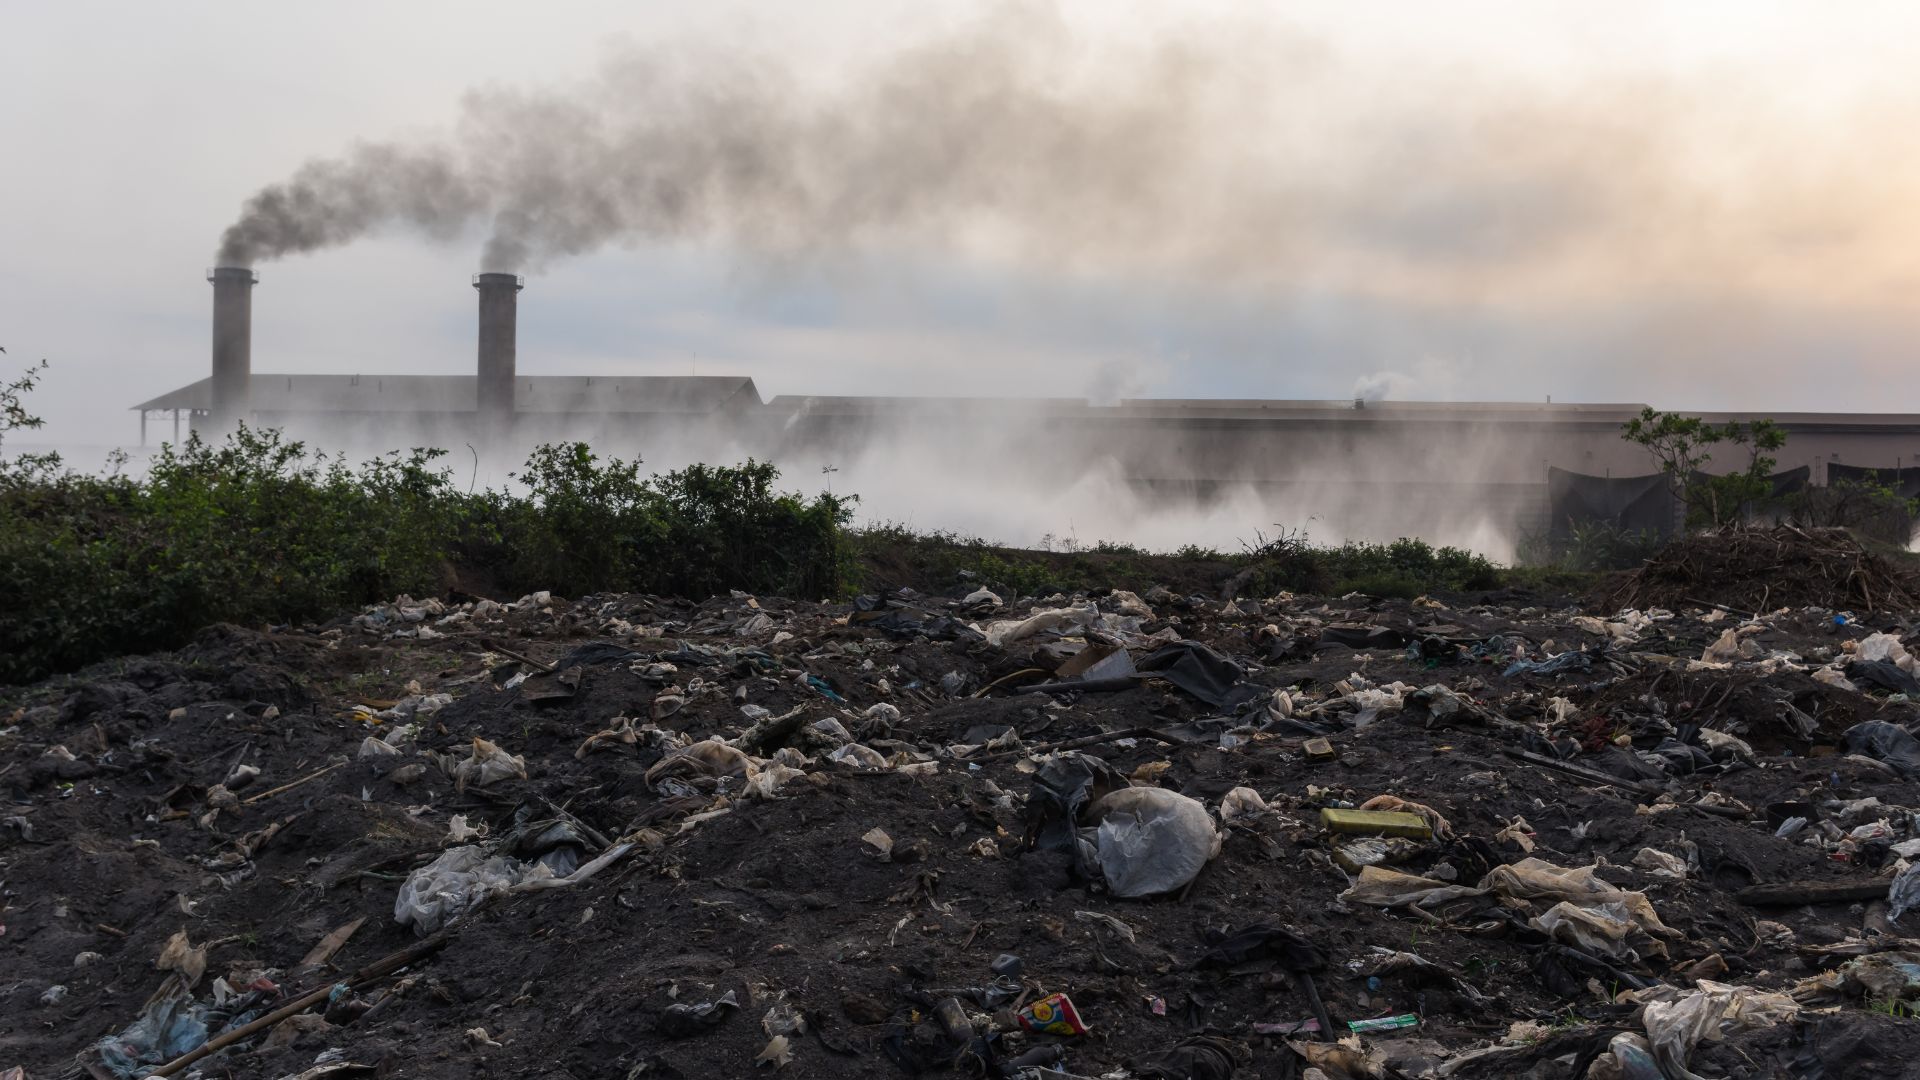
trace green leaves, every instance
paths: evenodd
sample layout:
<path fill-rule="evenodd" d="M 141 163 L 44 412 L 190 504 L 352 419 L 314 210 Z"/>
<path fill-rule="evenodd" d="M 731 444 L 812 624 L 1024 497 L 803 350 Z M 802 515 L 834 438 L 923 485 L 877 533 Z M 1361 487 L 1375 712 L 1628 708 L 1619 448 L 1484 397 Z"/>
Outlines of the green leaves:
<path fill-rule="evenodd" d="M 695 467 L 644 479 L 636 463 L 598 458 L 585 443 L 539 447 L 519 476 L 523 491 L 458 492 L 435 449 L 388 454 L 355 466 L 269 431 L 242 427 L 217 446 L 194 436 L 181 446 L 163 446 L 144 478 L 80 476 L 43 461 L 0 469 L 0 591 L 0 682 L 21 682 L 111 656 L 176 646 L 211 622 L 276 623 L 325 618 L 400 593 L 437 594 L 457 567 L 513 596 L 545 588 L 565 594 L 636 590 L 704 597 L 733 588 L 808 597 L 838 594 L 851 571 L 851 553 L 844 532 L 852 500 L 823 494 L 811 500 L 775 493 L 778 470 L 769 463 Z"/>
<path fill-rule="evenodd" d="M 1769 455 L 1785 445 L 1787 433 L 1772 420 L 1732 421 L 1716 426 L 1700 418 L 1660 412 L 1648 407 L 1622 427 L 1622 438 L 1646 448 L 1678 499 L 1686 506 L 1688 525 L 1717 527 L 1735 524 L 1772 498 L 1771 474 L 1778 460 Z M 1748 458 L 1740 470 L 1716 476 L 1705 471 L 1713 458 L 1708 448 L 1727 442 L 1745 449 Z"/>

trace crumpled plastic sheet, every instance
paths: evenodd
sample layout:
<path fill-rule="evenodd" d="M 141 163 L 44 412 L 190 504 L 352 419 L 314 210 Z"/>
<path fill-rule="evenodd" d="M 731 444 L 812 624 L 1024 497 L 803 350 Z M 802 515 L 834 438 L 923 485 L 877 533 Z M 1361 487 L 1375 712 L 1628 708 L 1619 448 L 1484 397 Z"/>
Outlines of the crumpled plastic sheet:
<path fill-rule="evenodd" d="M 1219 810 L 1220 819 L 1223 825 L 1249 825 L 1272 814 L 1273 810 L 1254 789 L 1242 786 L 1231 789 L 1222 798 Z"/>
<path fill-rule="evenodd" d="M 1551 675 L 1591 670 L 1594 654 L 1584 650 L 1573 650 L 1540 660 L 1521 659 L 1514 662 L 1503 671 L 1503 677 L 1511 677 L 1524 674 Z"/>
<path fill-rule="evenodd" d="M 1171 892 L 1187 885 L 1221 849 L 1221 838 L 1202 802 L 1163 788 L 1130 787 L 1109 793 L 1089 807 L 1089 817 L 1098 823 L 1094 828 L 1080 831 L 1082 860 L 1095 864 L 1112 894 L 1127 899 Z"/>
<path fill-rule="evenodd" d="M 1709 664 L 1729 664 L 1745 659 L 1756 659 L 1760 654 L 1759 645 L 1751 640 L 1750 632 L 1744 635 L 1740 627 L 1730 627 L 1702 651 L 1701 662 Z"/>
<path fill-rule="evenodd" d="M 1904 727 L 1884 720 L 1867 720 L 1850 728 L 1842 735 L 1841 746 L 1848 754 L 1860 754 L 1888 764 L 1905 778 L 1910 779 L 1920 774 L 1920 741 Z"/>
<path fill-rule="evenodd" d="M 1906 650 L 1897 636 L 1882 632 L 1876 632 L 1858 641 L 1853 650 L 1853 656 L 1866 661 L 1882 661 L 1890 663 L 1909 676 L 1920 675 L 1915 658 Z"/>
<path fill-rule="evenodd" d="M 868 772 L 883 771 L 890 767 L 887 759 L 877 751 L 861 743 L 851 742 L 836 749 L 827 755 L 828 760 L 849 765 L 861 771 Z"/>
<path fill-rule="evenodd" d="M 1376 866 L 1363 866 L 1354 884 L 1338 896 L 1341 901 L 1385 908 L 1405 907 L 1426 909 L 1457 898 L 1484 896 L 1486 889 L 1449 883 Z"/>
<path fill-rule="evenodd" d="M 1532 920 L 1532 925 L 1556 941 L 1573 946 L 1589 953 L 1631 962 L 1639 960 L 1639 953 L 1629 939 L 1636 936 L 1634 921 L 1624 906 L 1614 902 L 1585 908 L 1563 900 Z"/>
<path fill-rule="evenodd" d="M 1896 877 L 1890 885 L 1889 892 L 1890 909 L 1889 916 L 1890 920 L 1898 920 L 1908 911 L 1920 906 L 1920 862 L 1910 865 Z"/>
<path fill-rule="evenodd" d="M 1129 787 L 1129 780 L 1101 758 L 1076 752 L 1050 754 L 1041 761 L 1033 777 L 1027 803 L 1026 839 L 1028 846 L 1052 849 L 1074 849 L 1081 813 L 1092 803 L 1110 792 Z"/>
<path fill-rule="evenodd" d="M 1857 998 L 1910 1000 L 1920 996 L 1920 953 L 1891 951 L 1858 957 L 1834 969 L 1804 980 L 1794 986 L 1789 993 L 1793 999 L 1804 1004 L 1851 1000 Z"/>
<path fill-rule="evenodd" d="M 1173 1048 L 1144 1054 L 1129 1061 L 1129 1070 L 1141 1080 L 1230 1080 L 1237 1061 L 1251 1054 L 1245 1047 L 1218 1036 L 1199 1035 L 1184 1039 Z"/>
<path fill-rule="evenodd" d="M 1920 696 L 1920 680 L 1888 660 L 1871 660 L 1855 659 L 1845 665 L 1845 675 L 1855 686 L 1868 686 L 1894 693 Z"/>
<path fill-rule="evenodd" d="M 746 776 L 752 762 L 744 752 L 718 739 L 707 739 L 673 751 L 649 768 L 644 778 L 649 790 L 656 790 L 669 778 L 693 779 L 718 776 Z"/>
<path fill-rule="evenodd" d="M 510 754 L 490 741 L 477 737 L 472 740 L 471 756 L 454 766 L 450 773 L 459 791 L 468 786 L 483 787 L 502 779 L 510 777 L 526 778 L 527 774 L 524 758 Z"/>
<path fill-rule="evenodd" d="M 1814 669 L 1809 676 L 1817 682 L 1840 689 L 1852 692 L 1858 692 L 1859 688 L 1844 675 L 1836 664 L 1831 664 Z"/>
<path fill-rule="evenodd" d="M 394 918 L 402 925 L 411 925 L 419 936 L 427 936 L 478 904 L 489 895 L 525 880 L 534 872 L 551 873 L 544 868 L 534 871 L 517 859 L 489 855 L 481 846 L 469 845 L 449 849 L 431 863 L 412 872 L 401 886 L 394 904 Z"/>
<path fill-rule="evenodd" d="M 1708 1080 L 1685 1067 L 1694 1048 L 1703 1041 L 1717 1041 L 1729 1032 L 1770 1027 L 1796 1018 L 1800 1006 L 1788 995 L 1702 980 L 1693 991 L 1677 991 L 1670 986 L 1636 993 L 1646 1003 L 1641 1017 L 1654 1059 L 1669 1080 Z"/>
<path fill-rule="evenodd" d="M 1096 606 L 1090 603 L 1083 606 L 1051 609 L 1035 612 L 1022 620 L 1007 620 L 990 623 L 984 631 L 987 642 L 996 647 L 1010 645 L 1045 631 L 1071 632 L 1100 624 L 1101 614 Z"/>
<path fill-rule="evenodd" d="M 1163 645 L 1137 662 L 1137 670 L 1152 673 L 1215 708 L 1228 708 L 1268 694 L 1265 688 L 1243 685 L 1246 673 L 1229 658 L 1200 642 L 1184 640 Z"/>
<path fill-rule="evenodd" d="M 1513 864 L 1493 868 L 1479 883 L 1483 889 L 1513 897 L 1567 901 L 1580 905 L 1616 903 L 1622 905 L 1639 929 L 1663 938 L 1680 938 L 1681 934 L 1663 923 L 1645 894 L 1617 888 L 1597 876 L 1597 866 L 1562 868 L 1537 858 L 1529 858 Z"/>
<path fill-rule="evenodd" d="M 205 1005 L 196 1003 L 184 985 L 174 982 L 168 992 L 154 1002 L 127 1028 L 94 1044 L 100 1063 L 117 1077 L 128 1078 L 144 1075 L 152 1068 L 172 1060 L 203 1045 L 209 1038 Z"/>
<path fill-rule="evenodd" d="M 271 987 L 235 992 L 217 980 L 212 1001 L 196 1001 L 186 981 L 175 975 L 163 983 L 160 991 L 146 1003 L 140 1016 L 124 1030 L 96 1041 L 82 1056 L 83 1068 L 104 1071 L 123 1080 L 147 1075 L 155 1067 L 201 1047 L 212 1038 L 248 1024 L 280 1001 L 279 989 Z M 8 1074 L 0 1069 L 0 1080 Z"/>
<path fill-rule="evenodd" d="M 1463 719 L 1476 720 L 1483 719 L 1481 713 L 1467 700 L 1444 684 L 1431 684 L 1404 696 L 1403 713 L 1408 720 L 1422 722 L 1428 727 L 1452 723 Z"/>
<path fill-rule="evenodd" d="M 797 780 L 803 780 L 807 774 L 802 770 L 774 761 L 770 761 L 754 770 L 743 792 L 750 797 L 764 799 L 775 799 L 784 787 Z"/>
<path fill-rule="evenodd" d="M 1272 959 L 1284 970 L 1297 973 L 1318 972 L 1327 966 L 1325 953 L 1312 940 L 1288 928 L 1271 923 L 1258 922 L 1237 930 L 1227 931 L 1212 929 L 1206 931 L 1208 949 L 1196 963 L 1201 968 L 1232 968 L 1258 959 Z"/>
<path fill-rule="evenodd" d="M 1652 876 L 1684 880 L 1688 875 L 1688 863 L 1685 858 L 1650 847 L 1642 847 L 1631 861 L 1630 865 L 1646 871 Z"/>
<path fill-rule="evenodd" d="M 1355 708 L 1353 726 L 1357 729 L 1366 727 L 1385 714 L 1396 713 L 1404 707 L 1406 694 L 1416 689 L 1398 681 L 1385 686 L 1358 688 L 1345 695 L 1343 699 Z"/>

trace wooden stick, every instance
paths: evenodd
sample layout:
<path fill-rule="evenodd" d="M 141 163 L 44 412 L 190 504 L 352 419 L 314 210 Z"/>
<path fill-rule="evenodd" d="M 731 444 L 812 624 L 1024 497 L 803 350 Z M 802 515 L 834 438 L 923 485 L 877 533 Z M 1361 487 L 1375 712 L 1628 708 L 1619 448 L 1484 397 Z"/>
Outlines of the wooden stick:
<path fill-rule="evenodd" d="M 983 687 L 969 697 L 976 699 L 983 697 L 993 690 L 1014 679 L 1029 675 L 1037 675 L 1044 676 L 1048 673 L 1042 668 L 1026 668 L 1012 672 L 997 679 Z"/>
<path fill-rule="evenodd" d="M 1721 604 L 1690 597 L 1682 597 L 1683 602 L 1714 609 L 1739 616 L 1749 621 L 1757 621 L 1757 614 L 1750 613 Z"/>
<path fill-rule="evenodd" d="M 1013 694 L 1048 693 L 1107 692 L 1126 690 L 1141 684 L 1150 675 L 1141 674 L 1106 678 L 1062 680 L 1027 685 L 1009 690 Z"/>
<path fill-rule="evenodd" d="M 1750 906 L 1796 906 L 1808 904 L 1866 901 L 1886 898 L 1890 885 L 1888 880 L 1840 882 L 1795 882 L 1747 887 L 1734 894 L 1737 901 Z"/>
<path fill-rule="evenodd" d="M 328 766 L 288 783 L 257 794 L 241 801 L 240 805 L 250 805 L 302 785 L 310 781 L 344 766 L 347 762 L 342 761 Z"/>
<path fill-rule="evenodd" d="M 273 1026 L 326 999 L 336 983 L 330 982 L 233 1031 L 221 1035 L 152 1071 L 148 1076 L 171 1076 L 200 1059 Z M 366 966 L 344 981 L 349 985 L 357 985 L 383 976 L 433 954 L 446 946 L 452 935 L 443 931 Z"/>
<path fill-rule="evenodd" d="M 1293 976 L 1299 981 L 1301 988 L 1307 997 L 1315 1017 L 1321 1028 L 1318 1039 L 1312 1041 L 1337 1041 L 1338 1037 L 1334 1032 L 1331 1018 L 1318 993 L 1317 988 L 1311 974 L 1306 972 L 1294 972 Z"/>
<path fill-rule="evenodd" d="M 367 921 L 367 917 L 363 916 L 337 928 L 326 935 L 316 945 L 301 961 L 298 967 L 317 967 L 324 964 L 345 945 L 349 938 Z"/>
<path fill-rule="evenodd" d="M 608 838 L 570 812 L 543 796 L 539 796 L 541 802 L 554 811 L 561 819 L 574 825 L 588 841 L 594 844 L 599 851 L 604 851 L 612 845 Z"/>
<path fill-rule="evenodd" d="M 554 671 L 554 664 L 544 662 L 508 649 L 488 639 L 483 639 L 481 643 L 483 647 L 506 656 L 511 659 L 535 667 L 544 672 L 550 673 Z"/>
<path fill-rule="evenodd" d="M 1656 795 L 1665 790 L 1661 786 L 1623 779 L 1597 770 L 1526 751 L 1508 749 L 1503 751 L 1506 756 L 1545 768 L 1553 769 L 1590 782 L 1618 788 L 1646 796 Z"/>

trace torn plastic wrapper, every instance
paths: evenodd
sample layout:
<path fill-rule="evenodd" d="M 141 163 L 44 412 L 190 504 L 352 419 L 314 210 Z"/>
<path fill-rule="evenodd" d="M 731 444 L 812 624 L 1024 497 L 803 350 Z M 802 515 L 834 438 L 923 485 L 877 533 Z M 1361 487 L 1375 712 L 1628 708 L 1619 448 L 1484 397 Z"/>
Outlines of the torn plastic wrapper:
<path fill-rule="evenodd" d="M 1090 1029 L 1081 1018 L 1069 997 L 1063 993 L 1055 993 L 1031 1003 L 1016 1014 L 1016 1018 L 1021 1027 L 1030 1032 L 1067 1036 L 1085 1035 Z"/>
<path fill-rule="evenodd" d="M 250 1023 L 281 998 L 280 990 L 265 980 L 237 995 L 225 990 L 224 982 L 215 982 L 215 1001 L 198 1002 L 178 976 L 170 976 L 147 1004 L 141 1015 L 128 1028 L 97 1041 L 82 1054 L 83 1067 L 126 1080 L 147 1075 L 156 1067 L 198 1049 L 214 1037 Z"/>

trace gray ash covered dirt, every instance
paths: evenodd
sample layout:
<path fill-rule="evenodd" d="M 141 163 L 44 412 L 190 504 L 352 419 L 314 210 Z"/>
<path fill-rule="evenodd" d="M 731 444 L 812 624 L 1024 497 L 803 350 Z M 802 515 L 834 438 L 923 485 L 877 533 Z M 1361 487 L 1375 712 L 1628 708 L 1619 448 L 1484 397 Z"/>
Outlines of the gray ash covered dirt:
<path fill-rule="evenodd" d="M 1775 612 L 1725 641 L 1739 618 L 1699 610 L 1609 621 L 1524 596 L 1413 602 L 1291 597 L 1233 603 L 1160 594 L 965 602 L 966 585 L 883 620 L 849 606 L 727 596 L 700 604 L 631 595 L 457 606 L 400 602 L 319 627 L 211 630 L 181 653 L 125 660 L 16 692 L 0 725 L 0 1063 L 44 1078 L 104 1069 L 91 1047 L 132 1024 L 170 975 L 155 964 L 177 932 L 207 952 L 194 1000 L 253 985 L 269 1008 L 419 941 L 394 915 L 401 882 L 451 848 L 454 816 L 498 846 L 571 814 L 578 843 L 561 874 L 610 843 L 635 846 L 580 885 L 497 896 L 454 921 L 439 953 L 195 1066 L 205 1076 L 385 1075 L 617 1078 L 747 1076 L 789 1015 L 787 1076 L 979 1075 L 931 1018 L 953 996 L 1000 1059 L 1057 1043 L 1065 1076 L 1209 1075 L 1206 1063 L 1156 1072 L 1155 1055 L 1207 1034 L 1236 1077 L 1301 1077 L 1308 1063 L 1285 1037 L 1254 1029 L 1313 1017 L 1303 989 L 1272 956 L 1206 963 L 1221 935 L 1267 923 L 1305 936 L 1326 958 L 1314 982 L 1334 1023 L 1414 1013 L 1417 1027 L 1364 1036 L 1368 1064 L 1323 1062 L 1324 1075 L 1561 1077 L 1645 1020 L 1622 977 L 1558 960 L 1528 923 L 1552 902 L 1469 896 L 1419 914 L 1352 903 L 1317 814 L 1385 794 L 1429 806 L 1457 838 L 1428 844 L 1394 869 L 1472 886 L 1493 866 L 1534 857 L 1645 894 L 1672 935 L 1660 956 L 1610 962 L 1631 981 L 1691 990 L 1699 979 L 1779 993 L 1864 956 L 1920 954 L 1880 901 L 1754 908 L 1734 895 L 1755 884 L 1885 882 L 1903 869 L 1920 790 L 1884 763 L 1844 752 L 1843 734 L 1864 721 L 1912 722 L 1911 703 L 1843 676 L 1856 643 L 1909 624 L 1836 625 L 1828 611 Z M 1215 815 L 1231 790 L 1250 787 L 1271 811 L 1224 826 L 1221 851 L 1187 888 L 1151 899 L 1119 899 L 1078 872 L 1070 852 L 1023 849 L 1035 769 L 1049 745 L 1139 727 L 1168 735 L 1083 746 L 1125 776 L 1198 799 Z M 1904 1017 L 1920 986 L 1806 1000 L 1797 1017 L 1700 1045 L 1691 1066 L 1706 1076 L 1897 1077 L 1920 1073 L 1920 1032 Z M 1244 706 L 1222 710 L 1163 680 L 1062 696 L 1018 694 L 1091 637 L 1145 656 L 1165 640 L 1196 640 L 1241 663 Z M 798 709 L 807 725 L 837 719 L 844 736 L 806 728 L 754 748 L 766 798 L 739 779 L 648 771 L 688 742 L 737 738 L 757 719 Z M 1074 1039 L 1023 1033 L 980 997 L 1002 953 L 1020 957 L 1019 998 L 1066 992 L 1091 1031 Z M 448 775 L 481 738 L 523 761 L 525 774 L 460 786 Z M 1102 614 L 997 645 L 971 630 L 1086 604 Z M 1612 787 L 1514 759 L 1525 748 L 1645 785 Z M 1462 707 L 1431 723 L 1394 685 L 1449 687 Z M 1442 970 L 1369 976 L 1381 951 L 1417 954 Z M 675 1014 L 731 993 L 740 1007 L 683 1029 Z M 1781 803 L 1810 806 L 1816 820 L 1791 838 L 1775 838 Z M 1578 655 L 1562 672 L 1505 674 L 1513 659 Z M 1648 848 L 1682 858 L 1685 879 L 1655 875 L 1635 857 Z M 365 920 L 323 964 L 301 963 L 330 930 Z M 1304 723 L 1330 731 L 1334 760 L 1309 761 Z M 846 763 L 830 756 L 847 737 L 873 752 Z M 1696 726 L 1736 736 L 1745 746 L 1704 745 Z M 554 676 L 531 667 L 571 657 L 585 660 Z"/>

